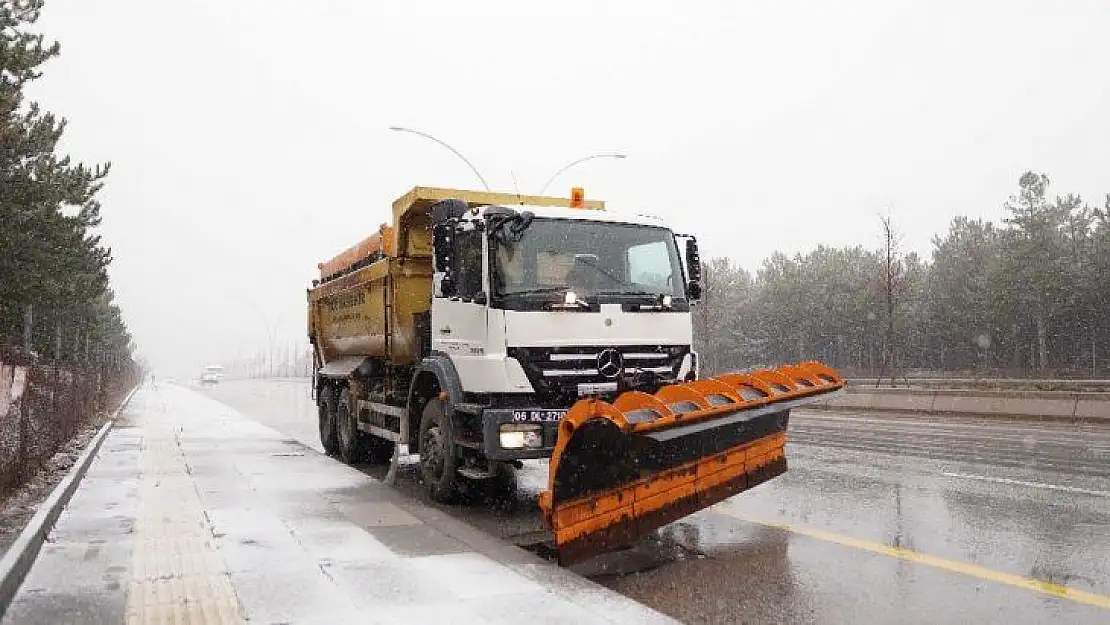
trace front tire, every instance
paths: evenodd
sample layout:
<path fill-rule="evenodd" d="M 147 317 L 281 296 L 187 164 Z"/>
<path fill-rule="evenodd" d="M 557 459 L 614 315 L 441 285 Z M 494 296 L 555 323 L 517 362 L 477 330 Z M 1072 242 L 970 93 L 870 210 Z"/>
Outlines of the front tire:
<path fill-rule="evenodd" d="M 454 502 L 458 494 L 458 482 L 454 435 L 450 420 L 446 418 L 443 402 L 438 399 L 431 399 L 423 410 L 419 434 L 420 470 L 429 496 L 435 501 L 442 503 Z"/>
<path fill-rule="evenodd" d="M 333 457 L 337 455 L 339 447 L 336 425 L 336 394 L 334 388 L 326 387 L 319 390 L 318 403 L 318 422 L 320 441 L 326 454 Z"/>

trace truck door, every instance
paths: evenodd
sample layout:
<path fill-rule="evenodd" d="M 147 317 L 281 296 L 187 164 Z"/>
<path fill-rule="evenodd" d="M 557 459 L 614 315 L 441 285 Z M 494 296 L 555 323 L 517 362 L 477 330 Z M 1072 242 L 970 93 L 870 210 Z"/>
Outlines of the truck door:
<path fill-rule="evenodd" d="M 455 285 L 454 294 L 445 297 L 438 288 L 432 303 L 431 329 L 433 350 L 450 354 L 461 377 L 465 380 L 469 377 L 467 364 L 483 358 L 485 354 L 488 298 L 484 287 L 483 270 L 485 264 L 484 235 L 469 224 L 465 224 L 452 238 L 453 252 L 451 256 L 450 270 Z"/>

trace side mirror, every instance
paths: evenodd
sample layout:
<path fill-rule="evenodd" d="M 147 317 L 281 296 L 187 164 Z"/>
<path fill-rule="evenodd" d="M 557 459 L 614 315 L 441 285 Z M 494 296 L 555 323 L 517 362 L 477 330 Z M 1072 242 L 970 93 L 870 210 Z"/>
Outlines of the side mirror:
<path fill-rule="evenodd" d="M 700 284 L 702 276 L 702 271 L 696 238 L 691 237 L 686 240 L 686 247 L 685 252 L 688 275 L 688 283 L 687 290 L 688 298 L 692 300 L 700 299 L 702 293 L 702 289 Z"/>
<path fill-rule="evenodd" d="M 443 274 L 439 284 L 439 295 L 443 297 L 454 297 L 457 293 L 457 285 L 451 267 L 453 261 L 454 237 L 456 226 L 455 221 L 448 221 L 435 224 L 433 231 L 434 263 L 434 270 Z"/>
<path fill-rule="evenodd" d="M 439 201 L 429 207 L 429 210 L 433 223 L 438 224 L 452 220 L 458 220 L 466 213 L 468 206 L 465 201 L 458 199 L 448 199 Z"/>
<path fill-rule="evenodd" d="M 454 297 L 457 293 L 457 286 L 451 273 L 452 272 L 446 272 L 443 276 L 440 282 L 439 289 L 442 297 Z"/>
<path fill-rule="evenodd" d="M 700 282 L 692 281 L 688 283 L 686 291 L 687 293 L 687 298 L 691 301 L 696 301 L 701 299 L 702 295 L 702 288 Z"/>
<path fill-rule="evenodd" d="M 452 222 L 436 223 L 433 232 L 434 262 L 436 272 L 444 272 L 448 271 L 451 263 L 451 256 L 453 248 L 453 238 L 455 227 Z"/>

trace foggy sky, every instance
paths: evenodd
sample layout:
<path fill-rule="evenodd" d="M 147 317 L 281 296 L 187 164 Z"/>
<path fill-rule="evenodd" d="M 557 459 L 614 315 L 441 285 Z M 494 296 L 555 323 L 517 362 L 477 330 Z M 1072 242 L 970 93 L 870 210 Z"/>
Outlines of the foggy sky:
<path fill-rule="evenodd" d="M 616 210 L 657 214 L 678 230 L 699 235 L 705 256 L 726 255 L 753 272 L 772 251 L 804 252 L 819 244 L 879 246 L 877 214 L 889 210 L 905 235 L 905 248 L 923 253 L 956 214 L 998 220 L 1022 170 L 1048 172 L 1055 192 L 1078 192 L 1095 204 L 1110 190 L 1110 2 L 945 2 L 797 3 L 490 2 L 444 3 L 277 0 L 49 0 L 40 28 L 63 45 L 30 95 L 71 121 L 63 148 L 86 162 L 113 161 L 104 199 L 102 234 L 114 250 L 113 283 L 136 342 L 159 370 L 180 375 L 271 342 L 304 342 L 304 291 L 318 263 L 388 221 L 390 201 L 415 185 L 481 188 L 469 169 L 443 148 L 418 137 L 387 131 L 394 124 L 433 133 L 467 155 L 496 189 L 534 192 L 563 164 L 592 152 L 623 151 L 627 160 L 594 160 L 568 172 L 548 190 L 558 195 L 578 184 Z"/>

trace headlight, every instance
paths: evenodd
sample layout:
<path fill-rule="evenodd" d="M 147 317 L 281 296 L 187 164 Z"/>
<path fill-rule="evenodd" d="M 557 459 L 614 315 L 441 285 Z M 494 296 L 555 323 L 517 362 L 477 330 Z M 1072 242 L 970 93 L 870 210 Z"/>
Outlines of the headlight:
<path fill-rule="evenodd" d="M 542 448 L 542 426 L 538 424 L 522 424 L 511 423 L 499 425 L 499 440 L 501 448 L 507 449 Z"/>

